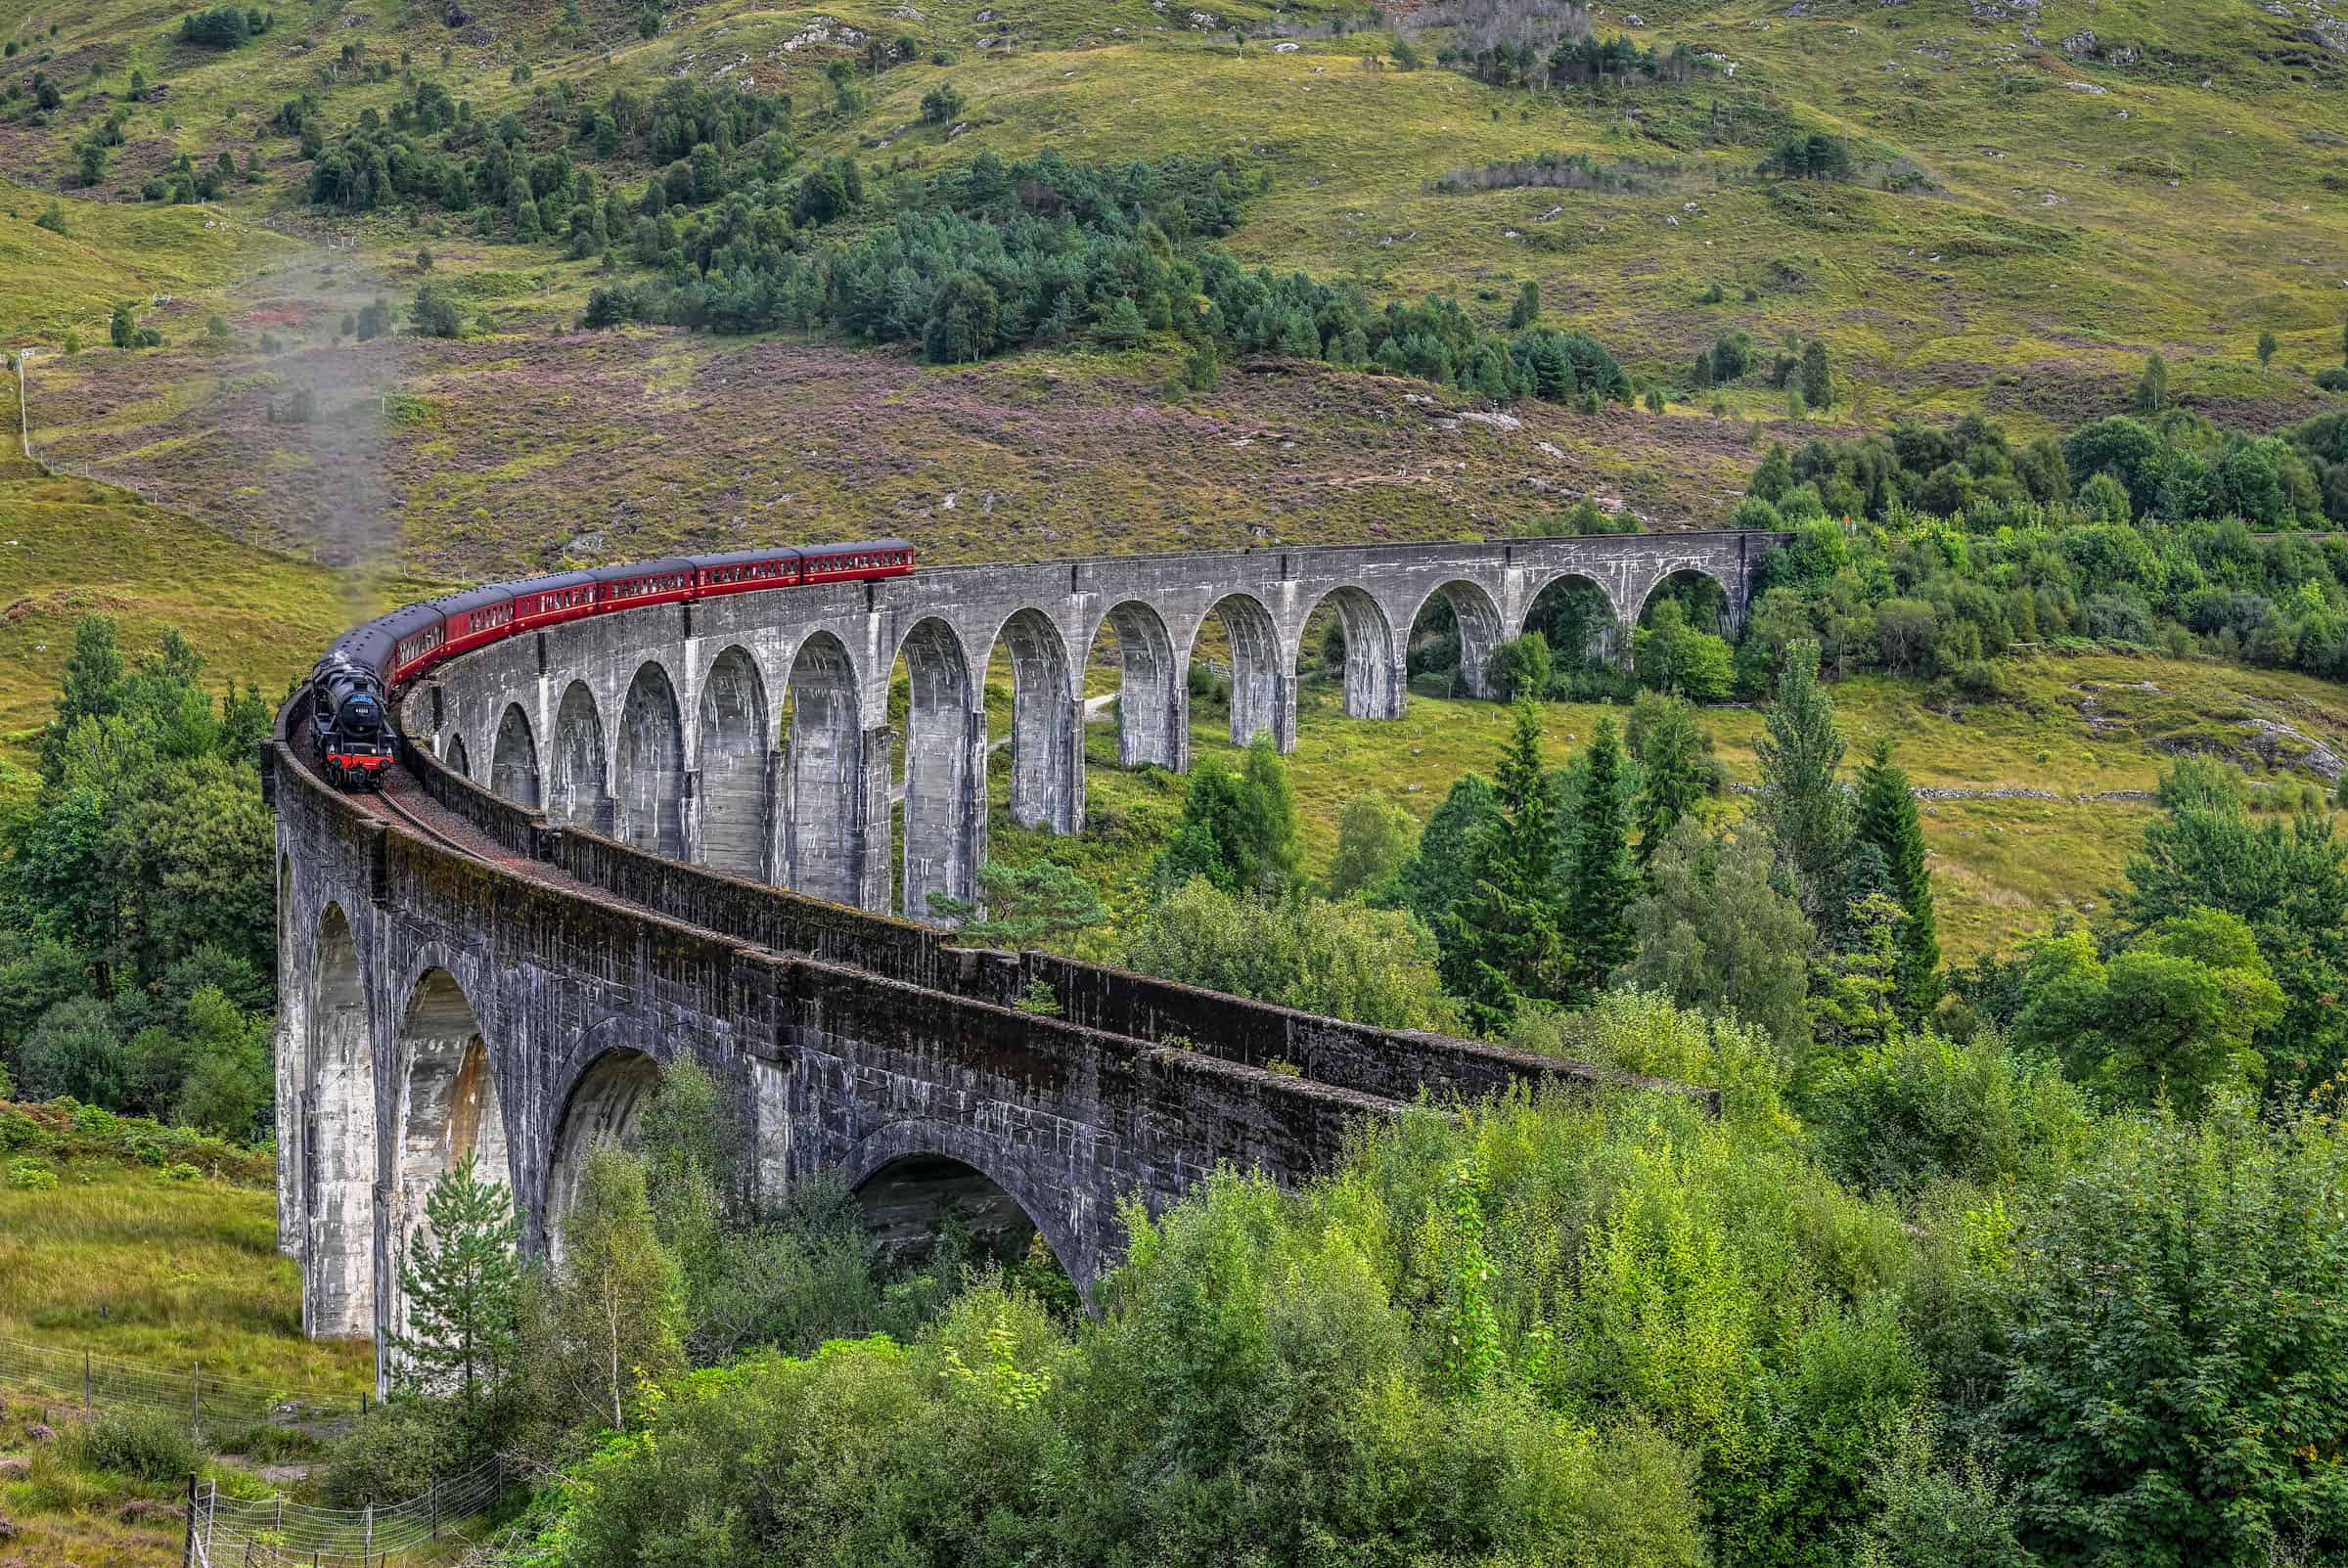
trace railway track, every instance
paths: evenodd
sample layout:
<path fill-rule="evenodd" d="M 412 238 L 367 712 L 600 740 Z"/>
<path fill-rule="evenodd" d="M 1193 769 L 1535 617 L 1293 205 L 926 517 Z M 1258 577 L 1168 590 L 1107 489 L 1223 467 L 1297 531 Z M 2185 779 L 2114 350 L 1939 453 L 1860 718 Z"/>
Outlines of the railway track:
<path fill-rule="evenodd" d="M 387 784 L 384 789 L 370 793 L 371 801 L 414 829 L 448 848 L 470 857 L 475 855 L 475 848 L 427 820 L 425 816 L 404 803 Z"/>
<path fill-rule="evenodd" d="M 402 796 L 418 787 L 412 774 L 395 761 L 380 790 L 346 791 L 351 799 L 363 800 L 446 848 L 471 858 L 481 858 L 481 846 L 458 837 L 429 819 L 428 814 L 407 803 Z M 308 720 L 306 716 L 289 732 L 289 751 L 295 765 L 315 774 Z"/>

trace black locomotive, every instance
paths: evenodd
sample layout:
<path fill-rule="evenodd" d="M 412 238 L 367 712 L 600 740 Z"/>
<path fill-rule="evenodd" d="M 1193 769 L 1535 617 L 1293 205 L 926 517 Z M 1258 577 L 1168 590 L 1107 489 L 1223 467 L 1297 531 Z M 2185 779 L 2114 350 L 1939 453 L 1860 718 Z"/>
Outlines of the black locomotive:
<path fill-rule="evenodd" d="M 374 671 L 339 646 L 317 663 L 310 681 L 315 760 L 326 779 L 339 786 L 380 789 L 393 755 L 392 737 L 381 680 Z"/>

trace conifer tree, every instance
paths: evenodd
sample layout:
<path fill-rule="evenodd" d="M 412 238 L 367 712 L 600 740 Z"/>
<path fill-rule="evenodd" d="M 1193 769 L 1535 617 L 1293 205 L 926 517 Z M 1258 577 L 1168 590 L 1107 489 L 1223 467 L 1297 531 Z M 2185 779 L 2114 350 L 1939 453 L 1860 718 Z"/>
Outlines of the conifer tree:
<path fill-rule="evenodd" d="M 1905 918 L 1897 903 L 1883 892 L 1872 892 L 1852 901 L 1845 911 L 1846 934 L 1839 950 L 1821 964 L 1813 989 L 1812 1012 L 1821 1041 L 1855 1048 L 1883 1046 L 1899 1039 L 1901 1031 L 1896 1000 L 1899 930 Z"/>
<path fill-rule="evenodd" d="M 1399 878 L 1402 902 L 1442 938 L 1447 928 L 1447 916 L 1471 886 L 1469 847 L 1481 827 L 1497 811 L 1497 797 L 1490 782 L 1471 770 L 1459 776 L 1421 834 L 1417 851 L 1403 866 Z"/>
<path fill-rule="evenodd" d="M 1817 680 L 1819 644 L 1803 639 L 1787 646 L 1777 697 L 1768 714 L 1765 735 L 1754 746 L 1763 781 L 1758 804 L 1804 913 L 1818 931 L 1838 927 L 1852 829 L 1849 796 L 1837 776 L 1844 750 L 1833 708 Z"/>
<path fill-rule="evenodd" d="M 1893 763 L 1890 743 L 1879 740 L 1860 773 L 1854 811 L 1857 838 L 1881 854 L 1889 894 L 1907 915 L 1899 936 L 1900 949 L 1896 968 L 1898 998 L 1902 1013 L 1912 1021 L 1928 1014 L 1939 999 L 1939 954 L 1933 891 L 1919 819 L 1905 771 Z"/>
<path fill-rule="evenodd" d="M 1480 826 L 1469 842 L 1470 875 L 1467 892 L 1445 918 L 1443 970 L 1446 987 L 1465 1001 L 1469 1026 L 1488 1034 L 1506 1029 L 1524 1000 L 1553 996 L 1560 978 L 1562 952 L 1554 870 L 1559 857 L 1560 833 L 1550 786 L 1541 762 L 1541 724 L 1536 706 L 1528 700 L 1516 703 L 1513 733 L 1502 753 L 1495 779 L 1497 811 Z"/>
<path fill-rule="evenodd" d="M 1562 933 L 1567 957 L 1565 995 L 1580 1003 L 1603 987 L 1608 977 L 1632 958 L 1636 943 L 1628 913 L 1643 889 L 1630 854 L 1627 806 L 1622 776 L 1623 755 L 1611 717 L 1602 717 L 1592 737 L 1568 855 Z"/>
<path fill-rule="evenodd" d="M 428 1392 L 455 1392 L 461 1400 L 469 1433 L 482 1433 L 480 1403 L 513 1365 L 517 1334 L 518 1231 L 506 1187 L 480 1176 L 471 1154 L 439 1178 L 426 1201 L 426 1225 L 413 1241 L 399 1279 L 408 1304 L 407 1327 L 387 1335 L 398 1356 L 401 1382 Z"/>
<path fill-rule="evenodd" d="M 1828 351 L 1822 340 L 1812 338 L 1804 350 L 1800 367 L 1799 390 L 1808 407 L 1821 410 L 1829 409 L 1835 398 L 1835 385 Z"/>
<path fill-rule="evenodd" d="M 930 914 L 957 926 L 957 940 L 964 945 L 1023 950 L 1066 946 L 1078 932 L 1103 923 L 1108 916 L 1092 884 L 1070 867 L 1048 860 L 1021 867 L 989 859 L 978 872 L 979 898 L 975 903 L 933 891 L 927 896 Z"/>
<path fill-rule="evenodd" d="M 1270 735 L 1259 735 L 1249 747 L 1242 772 L 1236 775 L 1220 757 L 1209 754 L 1194 769 L 1177 831 L 1155 862 L 1152 874 L 1163 891 L 1178 887 L 1194 876 L 1202 876 L 1223 891 L 1267 895 L 1284 894 L 1294 882 L 1300 859 L 1297 807 L 1285 764 Z"/>
<path fill-rule="evenodd" d="M 1696 722 L 1693 705 L 1681 697 L 1646 693 L 1640 696 L 1632 730 L 1645 778 L 1633 811 L 1640 833 L 1634 859 L 1643 873 L 1649 867 L 1658 848 L 1681 820 L 1696 808 L 1710 789 L 1710 770 L 1705 760 L 1711 741 Z"/>

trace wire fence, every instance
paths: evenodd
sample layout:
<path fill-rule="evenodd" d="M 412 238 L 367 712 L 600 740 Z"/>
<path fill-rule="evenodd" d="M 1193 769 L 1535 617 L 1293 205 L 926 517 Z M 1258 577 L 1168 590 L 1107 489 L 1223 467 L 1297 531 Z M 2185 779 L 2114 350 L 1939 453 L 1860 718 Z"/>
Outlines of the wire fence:
<path fill-rule="evenodd" d="M 215 1568 L 364 1568 L 395 1560 L 449 1538 L 453 1527 L 490 1512 L 509 1490 L 502 1461 L 492 1459 L 437 1482 L 417 1498 L 361 1508 L 328 1508 L 297 1502 L 280 1494 L 257 1500 L 221 1495 L 216 1482 L 191 1479 L 186 1501 L 186 1564 Z M 194 1363 L 183 1370 L 0 1338 L 0 1390 L 44 1404 L 44 1414 L 73 1414 L 87 1420 L 105 1411 L 138 1410 L 185 1419 L 191 1430 L 217 1436 L 266 1424 L 304 1430 L 320 1436 L 339 1435 L 367 1411 L 371 1394 L 284 1387 L 215 1376 Z"/>
<path fill-rule="evenodd" d="M 0 1388 L 21 1391 L 92 1418 L 98 1411 L 130 1409 L 185 1416 L 191 1430 L 208 1430 L 216 1434 L 266 1424 L 299 1428 L 327 1436 L 363 1414 L 371 1398 L 367 1392 L 328 1391 L 268 1385 L 208 1374 L 198 1362 L 176 1368 L 30 1344 L 0 1336 Z"/>
<path fill-rule="evenodd" d="M 262 1501 L 223 1497 L 212 1482 L 192 1483 L 187 1504 L 187 1561 L 222 1568 L 369 1568 L 454 1538 L 458 1527 L 492 1511 L 507 1495 L 507 1478 L 502 1462 L 492 1459 L 434 1484 L 426 1494 L 400 1502 L 358 1509 L 317 1507 L 294 1502 L 280 1495 Z"/>

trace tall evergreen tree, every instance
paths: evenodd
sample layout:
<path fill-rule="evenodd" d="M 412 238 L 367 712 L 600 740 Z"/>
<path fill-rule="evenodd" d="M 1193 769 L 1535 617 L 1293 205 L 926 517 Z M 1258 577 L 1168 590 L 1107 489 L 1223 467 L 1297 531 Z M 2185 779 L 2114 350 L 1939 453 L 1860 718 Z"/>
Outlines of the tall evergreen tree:
<path fill-rule="evenodd" d="M 1827 348 L 1823 341 L 1814 338 L 1805 346 L 1799 371 L 1799 389 L 1805 402 L 1810 408 L 1822 410 L 1829 408 L 1835 399 L 1836 389 Z"/>
<path fill-rule="evenodd" d="M 1658 848 L 1680 821 L 1698 806 L 1711 788 L 1710 739 L 1696 721 L 1693 705 L 1684 698 L 1646 692 L 1639 698 L 1632 726 L 1634 746 L 1645 776 L 1633 812 L 1640 834 L 1635 859 L 1642 872 L 1648 871 Z"/>
<path fill-rule="evenodd" d="M 56 712 L 42 737 L 42 771 L 53 782 L 60 774 L 65 743 L 75 723 L 85 717 L 104 717 L 118 711 L 127 668 L 119 648 L 113 619 L 100 615 L 84 616 L 76 626 L 73 650 L 65 666 Z"/>
<path fill-rule="evenodd" d="M 1554 996 L 1559 981 L 1563 955 L 1554 873 L 1560 849 L 1560 829 L 1541 758 L 1542 730 L 1537 708 L 1528 700 L 1515 705 L 1513 729 L 1500 759 L 1495 782 L 1497 811 L 1479 827 L 1469 843 L 1470 875 L 1466 893 L 1445 918 L 1443 970 L 1446 987 L 1465 1001 L 1470 1027 L 1489 1034 L 1506 1029 L 1524 1000 Z"/>
<path fill-rule="evenodd" d="M 1812 1013 L 1821 1041 L 1855 1048 L 1883 1046 L 1900 1038 L 1901 1028 L 1896 1003 L 1896 966 L 1899 950 L 1898 928 L 1906 918 L 1895 900 L 1880 892 L 1872 892 L 1852 901 L 1845 912 L 1846 935 L 1839 948 L 1821 964 L 1813 986 Z"/>
<path fill-rule="evenodd" d="M 1447 916 L 1468 891 L 1471 868 L 1469 847 L 1481 826 L 1498 812 L 1497 795 L 1488 780 L 1471 770 L 1459 777 L 1420 836 L 1417 852 L 1403 866 L 1399 878 L 1402 902 L 1441 937 L 1447 929 Z"/>
<path fill-rule="evenodd" d="M 1754 746 L 1762 777 L 1758 813 L 1769 829 L 1806 918 L 1822 932 L 1839 926 L 1852 830 L 1849 795 L 1837 776 L 1844 751 L 1832 705 L 1817 680 L 1819 644 L 1803 639 L 1787 646 L 1777 697 L 1767 716 L 1765 735 Z"/>
<path fill-rule="evenodd" d="M 1242 774 L 1243 790 L 1237 825 L 1239 829 L 1237 867 L 1244 888 L 1268 894 L 1284 894 L 1294 885 L 1301 861 L 1299 814 L 1287 767 L 1271 734 L 1259 734 L 1248 747 Z"/>
<path fill-rule="evenodd" d="M 412 1243 L 399 1279 L 408 1305 L 407 1325 L 388 1334 L 402 1382 L 426 1392 L 458 1394 L 465 1413 L 467 1431 L 477 1440 L 485 1431 L 481 1404 L 513 1366 L 517 1335 L 518 1230 L 506 1187 L 481 1177 L 471 1154 L 439 1178 L 426 1200 L 425 1226 Z"/>
<path fill-rule="evenodd" d="M 1890 896 L 1900 905 L 1907 918 L 1899 932 L 1900 951 L 1896 966 L 1897 994 L 1903 1014 L 1913 1021 L 1927 1015 L 1938 1002 L 1941 988 L 1934 896 L 1919 818 L 1905 771 L 1893 762 L 1889 740 L 1879 740 L 1860 771 L 1855 805 L 1855 828 L 1859 841 L 1873 846 L 1883 858 Z"/>
<path fill-rule="evenodd" d="M 1567 961 L 1564 995 L 1578 1003 L 1603 987 L 1609 975 L 1632 958 L 1636 946 L 1628 912 L 1643 888 L 1629 850 L 1628 812 L 1622 776 L 1623 756 L 1612 718 L 1601 717 L 1586 754 L 1587 771 L 1580 792 L 1563 893 L 1562 933 Z"/>
<path fill-rule="evenodd" d="M 1180 825 L 1152 872 L 1161 888 L 1169 890 L 1198 875 L 1225 891 L 1269 895 L 1284 894 L 1293 885 L 1301 857 L 1297 809 L 1286 763 L 1269 734 L 1260 736 L 1249 746 L 1242 773 L 1235 774 L 1221 758 L 1209 754 L 1193 771 Z"/>

